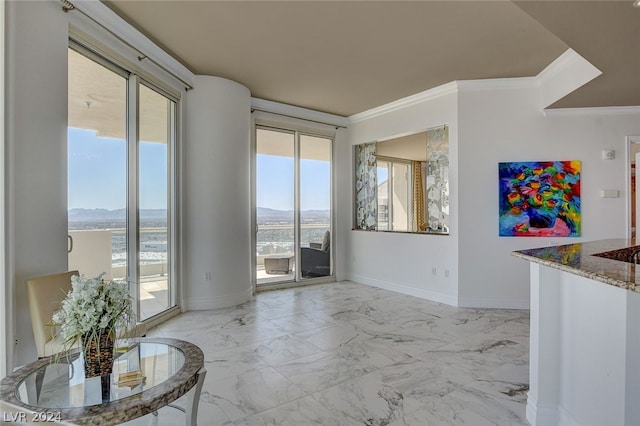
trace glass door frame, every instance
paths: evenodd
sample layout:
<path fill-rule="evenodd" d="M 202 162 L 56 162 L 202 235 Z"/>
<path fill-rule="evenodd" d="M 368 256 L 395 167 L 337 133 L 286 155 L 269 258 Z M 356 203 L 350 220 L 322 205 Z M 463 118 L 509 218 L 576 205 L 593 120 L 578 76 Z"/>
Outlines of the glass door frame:
<path fill-rule="evenodd" d="M 129 284 L 130 296 L 134 299 L 133 307 L 139 322 L 150 326 L 180 312 L 178 293 L 179 259 L 177 226 L 178 172 L 178 141 L 180 125 L 180 98 L 140 75 L 130 71 L 124 66 L 84 45 L 81 41 L 70 38 L 68 48 L 71 49 L 122 77 L 126 80 L 126 129 L 125 133 L 126 153 L 126 252 L 126 280 Z M 139 266 L 140 252 L 139 174 L 139 148 L 140 144 L 139 131 L 139 93 L 141 84 L 170 100 L 167 142 L 167 202 L 167 251 L 168 309 L 144 319 L 140 320 L 140 270 Z"/>
<path fill-rule="evenodd" d="M 303 126 L 279 124 L 268 120 L 254 119 L 251 140 L 251 162 L 252 176 L 251 183 L 252 211 L 251 218 L 253 231 L 251 245 L 252 249 L 251 264 L 251 273 L 254 292 L 282 288 L 286 288 L 310 284 L 335 281 L 335 214 L 334 210 L 335 202 L 335 132 L 309 129 Z M 294 134 L 294 243 L 295 257 L 294 278 L 273 283 L 258 284 L 257 275 L 257 233 L 258 229 L 257 220 L 257 135 L 258 129 Z M 301 136 L 308 136 L 331 140 L 330 171 L 329 182 L 331 186 L 330 191 L 329 219 L 330 241 L 330 275 L 321 277 L 307 278 L 302 278 L 300 265 L 301 253 L 301 246 L 300 175 L 300 142 Z"/>

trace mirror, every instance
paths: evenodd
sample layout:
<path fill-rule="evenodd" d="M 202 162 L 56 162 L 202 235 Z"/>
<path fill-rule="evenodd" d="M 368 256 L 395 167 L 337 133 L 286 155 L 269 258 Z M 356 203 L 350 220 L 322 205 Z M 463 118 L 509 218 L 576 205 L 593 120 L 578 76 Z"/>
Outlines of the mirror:
<path fill-rule="evenodd" d="M 449 234 L 449 158 L 448 127 L 444 125 L 426 131 L 354 146 L 355 170 L 355 229 L 373 231 Z"/>

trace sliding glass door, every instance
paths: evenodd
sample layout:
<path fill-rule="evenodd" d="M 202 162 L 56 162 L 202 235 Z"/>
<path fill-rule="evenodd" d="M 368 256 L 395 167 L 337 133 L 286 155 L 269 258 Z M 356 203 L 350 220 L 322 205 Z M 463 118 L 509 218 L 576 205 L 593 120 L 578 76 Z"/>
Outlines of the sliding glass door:
<path fill-rule="evenodd" d="M 256 274 L 258 284 L 274 283 L 294 280 L 296 236 L 294 215 L 295 207 L 295 134 L 292 132 L 262 128 L 257 128 L 256 133 Z"/>
<path fill-rule="evenodd" d="M 105 273 L 105 279 L 127 281 L 141 322 L 174 306 L 172 274 L 172 228 L 173 148 L 175 143 L 176 101 L 147 84 L 140 78 L 79 46 L 69 49 L 68 165 L 68 227 L 69 239 L 68 254 L 69 268 L 91 277 Z"/>
<path fill-rule="evenodd" d="M 304 279 L 327 276 L 331 276 L 331 175 L 332 140 L 324 137 L 305 135 L 299 135 L 300 149 L 299 161 L 300 167 L 300 189 L 299 193 L 300 205 L 299 211 L 300 215 L 299 227 L 300 231 L 300 278 Z"/>
<path fill-rule="evenodd" d="M 292 129 L 280 129 L 258 126 L 256 130 L 256 260 L 255 265 L 257 285 L 261 286 L 293 282 L 332 275 L 331 248 L 331 176 L 332 138 L 302 133 Z"/>
<path fill-rule="evenodd" d="M 169 267 L 170 263 L 170 198 L 170 147 L 172 143 L 174 129 L 175 103 L 151 88 L 139 85 L 139 124 L 138 161 L 138 250 L 138 296 L 140 307 L 140 318 L 144 320 L 171 307 Z"/>

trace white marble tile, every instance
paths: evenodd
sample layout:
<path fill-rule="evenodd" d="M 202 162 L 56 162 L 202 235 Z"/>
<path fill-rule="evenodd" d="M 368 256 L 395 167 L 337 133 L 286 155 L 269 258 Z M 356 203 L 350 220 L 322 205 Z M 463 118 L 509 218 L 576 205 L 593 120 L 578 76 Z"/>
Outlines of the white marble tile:
<path fill-rule="evenodd" d="M 291 333 L 298 333 L 325 327 L 331 325 L 328 322 L 313 316 L 301 314 L 295 314 L 297 315 L 288 316 L 271 320 L 272 323 L 281 328 Z"/>
<path fill-rule="evenodd" d="M 370 354 L 368 358 L 359 360 L 342 356 L 334 352 L 323 352 L 276 366 L 276 370 L 293 382 L 302 387 L 306 392 L 311 393 L 333 386 L 347 380 L 361 376 L 379 368 L 376 364 L 384 363 L 390 361 L 381 359 L 382 357 L 378 354 Z"/>
<path fill-rule="evenodd" d="M 488 377 L 492 372 L 506 364 L 521 364 L 523 369 L 528 370 L 528 363 L 522 362 L 526 359 L 528 352 L 528 346 L 509 339 L 501 335 L 493 336 L 489 333 L 481 333 L 481 334 L 457 341 L 449 345 L 421 354 L 420 358 L 425 360 L 436 359 L 463 372 L 473 379 Z"/>
<path fill-rule="evenodd" d="M 375 425 L 444 425 L 525 424 L 524 415 L 528 374 L 529 311 L 457 308 L 350 282 L 339 282 L 260 293 L 252 300 L 237 307 L 185 313 L 150 331 L 149 335 L 180 338 L 197 344 L 204 350 L 207 370 L 198 419 L 198 425 L 320 425 L 324 426 Z M 175 414 L 157 417 L 161 425 L 169 419 L 178 419 Z"/>
<path fill-rule="evenodd" d="M 310 343 L 324 350 L 332 350 L 337 348 L 344 344 L 369 338 L 374 336 L 361 330 L 348 323 L 340 323 L 321 328 L 296 334 L 296 336 L 301 338 Z"/>
<path fill-rule="evenodd" d="M 525 410 L 524 393 L 521 388 L 510 386 L 498 386 L 485 383 L 474 382 L 466 386 L 455 390 L 441 398 L 428 398 L 416 409 L 406 414 L 401 418 L 390 424 L 390 426 L 441 425 L 457 426 L 462 425 L 476 426 L 493 425 L 507 426 L 514 425 L 527 425 L 528 423 L 525 418 Z M 499 394 L 503 391 L 509 393 L 515 389 L 515 395 L 505 394 Z"/>
<path fill-rule="evenodd" d="M 234 426 L 304 426 L 308 425 L 327 426 L 362 426 L 362 423 L 346 418 L 338 413 L 324 407 L 311 396 L 307 396 L 253 416 L 246 417 L 233 423 Z"/>
<path fill-rule="evenodd" d="M 252 352 L 270 365 L 277 365 L 318 353 L 322 352 L 322 349 L 294 335 L 286 335 L 270 340 L 266 341 L 258 345 Z"/>
<path fill-rule="evenodd" d="M 286 378 L 270 367 L 266 367 L 224 379 L 206 383 L 203 387 L 201 399 L 219 408 L 233 421 L 273 408 L 306 395 L 301 388 L 292 383 Z"/>
<path fill-rule="evenodd" d="M 352 420 L 362 425 L 386 425 L 402 417 L 404 413 L 404 402 L 402 393 L 382 381 L 379 374 L 372 373 L 355 379 L 346 381 L 338 385 L 311 395 L 326 408 L 346 419 Z"/>
<path fill-rule="evenodd" d="M 269 366 L 263 359 L 250 348 L 244 347 L 237 347 L 231 349 L 209 353 L 205 353 L 205 369 L 207 370 L 206 381 L 215 381 L 245 373 L 252 370 Z"/>
<path fill-rule="evenodd" d="M 402 394 L 404 403 L 405 412 L 410 412 L 418 408 L 424 400 L 435 396 L 442 397 L 470 382 L 472 378 L 452 366 L 437 360 L 425 361 L 413 359 L 407 362 L 385 367 L 371 374 L 375 376 L 379 376 L 379 380 L 384 384 L 396 390 Z"/>

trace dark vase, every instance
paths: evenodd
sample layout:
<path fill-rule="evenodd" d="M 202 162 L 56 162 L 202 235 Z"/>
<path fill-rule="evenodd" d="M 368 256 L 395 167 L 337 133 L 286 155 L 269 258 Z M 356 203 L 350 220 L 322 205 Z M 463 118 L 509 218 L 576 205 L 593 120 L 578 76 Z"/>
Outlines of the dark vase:
<path fill-rule="evenodd" d="M 85 378 L 88 378 L 112 374 L 113 364 L 114 342 L 112 334 L 100 334 L 98 341 L 89 338 L 88 336 L 83 336 L 83 350 Z"/>

